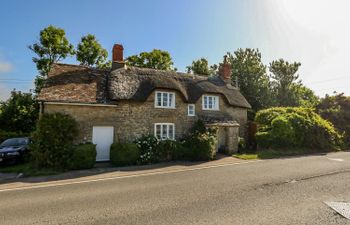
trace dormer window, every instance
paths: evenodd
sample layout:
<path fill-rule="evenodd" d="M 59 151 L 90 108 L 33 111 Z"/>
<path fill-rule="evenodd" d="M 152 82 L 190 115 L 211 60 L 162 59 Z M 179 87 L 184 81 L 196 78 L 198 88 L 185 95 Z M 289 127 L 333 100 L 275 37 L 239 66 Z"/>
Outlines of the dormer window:
<path fill-rule="evenodd" d="M 219 110 L 219 98 L 218 96 L 208 95 L 203 95 L 202 98 L 202 109 L 205 110 Z"/>
<path fill-rule="evenodd" d="M 195 104 L 188 104 L 188 116 L 195 116 Z"/>
<path fill-rule="evenodd" d="M 156 91 L 155 94 L 155 107 L 158 108 L 175 108 L 175 94 L 174 92 L 170 92 Z"/>

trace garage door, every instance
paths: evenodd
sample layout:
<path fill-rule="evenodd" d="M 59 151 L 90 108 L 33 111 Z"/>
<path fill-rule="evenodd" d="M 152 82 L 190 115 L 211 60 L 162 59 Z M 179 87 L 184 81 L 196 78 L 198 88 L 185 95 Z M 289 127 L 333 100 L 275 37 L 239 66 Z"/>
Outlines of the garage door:
<path fill-rule="evenodd" d="M 97 152 L 96 161 L 107 161 L 110 159 L 109 155 L 110 151 L 110 147 L 113 142 L 114 132 L 114 128 L 111 126 L 93 126 L 93 131 L 92 140 L 95 145 L 96 143 L 96 150 Z"/>

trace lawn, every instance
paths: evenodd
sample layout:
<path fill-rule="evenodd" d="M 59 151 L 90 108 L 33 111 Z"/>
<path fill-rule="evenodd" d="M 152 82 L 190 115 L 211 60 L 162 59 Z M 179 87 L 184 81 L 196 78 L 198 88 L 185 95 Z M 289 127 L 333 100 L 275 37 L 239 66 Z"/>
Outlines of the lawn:
<path fill-rule="evenodd" d="M 233 154 L 233 158 L 234 157 L 246 160 L 266 159 L 278 158 L 290 156 L 294 156 L 310 154 L 315 153 L 323 153 L 319 151 L 314 151 L 306 149 L 285 149 L 283 150 L 262 150 L 258 151 L 255 153 L 239 153 Z"/>
<path fill-rule="evenodd" d="M 48 175 L 52 175 L 60 173 L 59 171 L 50 170 L 46 169 L 40 169 L 42 170 L 35 169 L 29 164 L 31 163 L 24 163 L 22 164 L 9 165 L 5 166 L 5 165 L 0 167 L 0 172 L 5 173 L 23 173 L 24 176 L 37 176 Z"/>

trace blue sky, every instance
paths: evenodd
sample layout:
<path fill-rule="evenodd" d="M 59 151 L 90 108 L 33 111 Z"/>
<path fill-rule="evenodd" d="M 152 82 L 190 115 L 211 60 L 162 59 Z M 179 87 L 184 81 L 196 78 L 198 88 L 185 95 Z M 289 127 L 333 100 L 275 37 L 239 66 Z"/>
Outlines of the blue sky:
<path fill-rule="evenodd" d="M 32 81 L 37 73 L 35 66 L 31 60 L 33 54 L 28 50 L 27 46 L 38 40 L 39 31 L 50 24 L 65 29 L 68 39 L 76 46 L 82 36 L 90 33 L 96 35 L 101 44 L 110 52 L 114 43 L 123 43 L 126 56 L 156 48 L 169 51 L 177 68 L 181 71 L 195 59 L 206 57 L 210 63 L 219 63 L 226 52 L 247 47 L 260 49 L 266 64 L 274 59 L 283 58 L 287 60 L 301 62 L 300 76 L 304 83 L 321 95 L 334 91 L 350 93 L 350 78 L 347 66 L 347 55 L 349 48 L 349 33 L 347 29 L 350 19 L 346 10 L 350 4 L 346 1 L 316 0 L 303 1 L 299 0 L 214 0 L 179 0 L 175 1 L 157 0 L 139 1 L 135 0 L 123 1 L 108 1 L 100 0 L 70 1 L 66 0 L 56 1 L 42 0 L 30 1 L 2 0 L 0 11 L 0 99 L 6 99 L 13 88 L 26 91 L 33 87 Z M 67 63 L 76 63 L 75 58 L 70 58 L 63 61 Z"/>

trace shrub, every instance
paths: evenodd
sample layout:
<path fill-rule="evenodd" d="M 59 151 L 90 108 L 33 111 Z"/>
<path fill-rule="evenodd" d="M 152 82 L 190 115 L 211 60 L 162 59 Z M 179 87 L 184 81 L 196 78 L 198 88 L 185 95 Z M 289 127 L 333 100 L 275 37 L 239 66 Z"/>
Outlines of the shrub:
<path fill-rule="evenodd" d="M 135 165 L 140 156 L 140 153 L 138 148 L 136 144 L 132 143 L 128 143 L 124 144 L 120 143 L 114 143 L 111 145 L 110 154 L 110 159 L 112 164 L 116 166 L 120 166 Z"/>
<path fill-rule="evenodd" d="M 151 135 L 145 135 L 135 141 L 135 143 L 137 146 L 140 152 L 140 156 L 139 161 L 140 164 L 147 164 L 159 162 L 161 157 L 161 153 L 159 151 L 158 144 L 159 146 L 159 141 L 155 136 Z"/>
<path fill-rule="evenodd" d="M 95 164 L 96 160 L 96 146 L 97 145 L 89 143 L 91 144 L 81 144 L 76 146 L 73 152 L 71 164 L 71 168 L 74 169 L 86 169 L 93 168 Z"/>
<path fill-rule="evenodd" d="M 37 124 L 36 130 L 33 134 L 33 143 L 30 147 L 31 151 L 31 154 L 34 166 L 38 168 L 48 168 L 62 170 L 69 168 L 71 163 L 74 146 L 73 141 L 78 132 L 77 127 L 77 123 L 71 116 L 60 113 L 54 113 L 52 114 L 43 114 L 41 118 Z"/>
<path fill-rule="evenodd" d="M 6 139 L 20 137 L 25 137 L 30 136 L 26 133 L 19 132 L 15 132 L 1 131 L 0 129 L 0 143 L 6 140 Z"/>
<path fill-rule="evenodd" d="M 284 107 L 278 107 L 259 111 L 256 115 L 255 121 L 259 124 L 259 128 L 256 137 L 259 146 L 265 148 L 297 148 L 304 147 L 312 149 L 326 149 L 330 150 L 335 149 L 339 149 L 342 145 L 342 136 L 339 134 L 331 123 L 323 119 L 311 109 L 306 108 Z"/>
<path fill-rule="evenodd" d="M 185 159 L 185 150 L 182 144 L 182 143 L 179 142 L 174 140 L 162 140 L 164 141 L 160 141 L 157 148 L 158 148 L 158 152 L 160 153 L 161 159 L 159 160 L 163 161 L 176 160 L 180 160 Z"/>
<path fill-rule="evenodd" d="M 215 134 L 216 132 L 215 130 L 206 128 L 201 120 L 198 120 L 194 125 L 191 131 L 191 133 L 184 138 L 183 144 L 185 148 L 185 157 L 191 160 L 210 160 L 215 158 L 216 152 L 217 139 Z"/>

